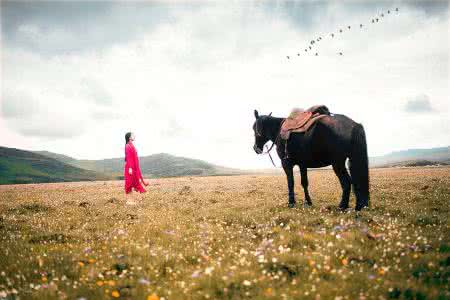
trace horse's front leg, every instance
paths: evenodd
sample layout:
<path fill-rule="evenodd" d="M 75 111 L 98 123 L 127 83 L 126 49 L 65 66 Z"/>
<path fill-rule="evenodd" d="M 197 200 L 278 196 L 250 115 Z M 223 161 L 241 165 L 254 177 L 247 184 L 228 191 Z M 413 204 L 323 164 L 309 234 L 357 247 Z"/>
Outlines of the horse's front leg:
<path fill-rule="evenodd" d="M 295 207 L 296 202 L 295 198 L 294 187 L 293 165 L 288 162 L 285 160 L 283 160 L 282 165 L 287 177 L 288 189 L 289 198 L 288 207 L 291 208 Z"/>
<path fill-rule="evenodd" d="M 305 167 L 300 166 L 301 182 L 301 184 L 304 190 L 304 193 L 305 199 L 303 204 L 305 208 L 306 207 L 312 206 L 312 203 L 311 198 L 309 194 L 308 187 L 308 183 L 307 168 Z"/>

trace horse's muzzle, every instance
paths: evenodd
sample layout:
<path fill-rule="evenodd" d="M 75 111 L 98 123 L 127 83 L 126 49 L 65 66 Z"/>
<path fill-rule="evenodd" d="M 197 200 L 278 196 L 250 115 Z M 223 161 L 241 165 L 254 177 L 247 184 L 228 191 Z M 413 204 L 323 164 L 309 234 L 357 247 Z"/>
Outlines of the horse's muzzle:
<path fill-rule="evenodd" d="M 264 152 L 255 144 L 253 148 L 256 153 L 258 154 L 262 154 Z"/>

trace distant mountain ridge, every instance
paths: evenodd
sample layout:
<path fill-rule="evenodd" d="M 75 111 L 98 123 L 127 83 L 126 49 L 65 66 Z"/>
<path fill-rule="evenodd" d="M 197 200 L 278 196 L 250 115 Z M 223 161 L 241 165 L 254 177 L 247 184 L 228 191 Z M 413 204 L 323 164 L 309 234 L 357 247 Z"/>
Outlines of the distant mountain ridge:
<path fill-rule="evenodd" d="M 200 160 L 176 156 L 164 153 L 138 157 L 142 173 L 147 176 L 155 177 L 197 176 L 230 175 L 242 174 L 244 171 L 219 166 Z M 68 156 L 46 151 L 36 151 L 35 153 L 47 156 L 73 166 L 80 168 L 114 175 L 119 177 L 123 175 L 124 161 L 124 157 L 96 160 L 79 160 Z"/>
<path fill-rule="evenodd" d="M 75 162 L 76 160 L 76 159 L 66 155 L 55 153 L 47 151 L 30 151 L 34 153 L 35 153 L 48 157 L 55 159 L 61 162 L 69 164 Z"/>
<path fill-rule="evenodd" d="M 436 166 L 445 166 L 450 165 L 450 163 L 446 161 L 436 161 L 422 160 L 418 159 L 420 160 L 413 160 L 397 162 L 385 164 L 380 167 L 384 167 L 387 168 L 394 167 L 415 167 Z"/>
<path fill-rule="evenodd" d="M 142 172 L 148 176 L 161 177 L 169 177 L 199 175 L 207 176 L 210 175 L 224 175 L 249 173 L 241 170 L 222 167 L 211 164 L 204 161 L 182 157 L 175 156 L 164 153 L 160 153 L 147 156 L 140 157 L 140 163 Z M 421 149 L 411 149 L 393 152 L 380 156 L 369 157 L 369 162 L 371 167 L 405 166 L 423 166 L 426 161 L 430 164 L 450 164 L 450 146 L 444 147 Z M 94 171 L 118 175 L 122 175 L 123 171 L 123 158 L 115 158 L 99 160 L 78 160 L 65 155 L 44 151 L 38 151 L 38 153 L 51 157 L 77 167 Z"/>
<path fill-rule="evenodd" d="M 83 181 L 112 180 L 112 176 L 89 170 L 82 169 L 62 162 L 53 158 L 29 151 L 12 148 L 0 147 L 0 184 L 33 183 L 63 182 L 66 181 Z"/>
<path fill-rule="evenodd" d="M 123 170 L 124 164 L 123 157 L 98 160 L 79 160 L 66 155 L 45 151 L 30 151 L 0 146 L 0 184 L 61 182 L 66 181 L 86 181 L 119 179 L 123 177 Z M 149 177 L 205 176 L 225 175 L 254 174 L 256 170 L 248 171 L 222 167 L 200 160 L 181 157 L 161 153 L 152 155 L 140 157 L 140 163 L 143 174 Z M 370 167 L 395 167 L 404 166 L 408 167 L 434 165 L 450 165 L 450 147 L 442 147 L 427 149 L 413 149 L 393 152 L 382 156 L 370 157 Z"/>
<path fill-rule="evenodd" d="M 443 147 L 423 149 L 411 149 L 399 151 L 392 152 L 388 154 L 381 156 L 370 157 L 369 162 L 371 167 L 375 167 L 392 165 L 400 163 L 412 163 L 415 161 L 422 161 L 421 166 L 424 161 L 428 161 L 433 164 L 439 163 L 446 164 L 450 164 L 450 146 L 446 146 L 448 147 Z"/>

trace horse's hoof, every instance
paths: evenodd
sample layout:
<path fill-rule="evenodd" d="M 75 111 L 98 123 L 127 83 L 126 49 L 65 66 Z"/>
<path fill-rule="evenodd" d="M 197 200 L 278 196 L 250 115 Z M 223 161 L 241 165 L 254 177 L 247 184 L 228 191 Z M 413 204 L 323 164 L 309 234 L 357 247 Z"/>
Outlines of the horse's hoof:
<path fill-rule="evenodd" d="M 367 210 L 369 208 L 368 204 L 363 204 L 361 205 L 356 205 L 355 210 L 356 211 L 360 211 L 364 209 Z"/>
<path fill-rule="evenodd" d="M 342 205 L 338 206 L 338 208 L 341 212 L 345 212 L 349 207 L 350 206 L 340 206 Z"/>
<path fill-rule="evenodd" d="M 290 203 L 288 204 L 288 208 L 294 208 L 296 205 L 295 201 L 294 203 Z"/>
<path fill-rule="evenodd" d="M 303 205 L 304 208 L 311 208 L 313 206 L 312 203 L 304 202 Z"/>
<path fill-rule="evenodd" d="M 364 207 L 356 207 L 355 210 L 357 212 L 361 212 L 362 210 L 366 210 L 370 207 L 366 206 L 362 206 Z"/>

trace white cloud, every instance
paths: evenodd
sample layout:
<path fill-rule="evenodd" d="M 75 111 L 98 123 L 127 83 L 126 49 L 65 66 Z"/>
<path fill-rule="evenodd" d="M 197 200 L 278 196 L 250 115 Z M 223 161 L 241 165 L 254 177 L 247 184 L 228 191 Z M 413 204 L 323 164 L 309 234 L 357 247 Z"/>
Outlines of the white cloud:
<path fill-rule="evenodd" d="M 25 38 L 27 39 L 36 40 L 42 36 L 42 33 L 40 29 L 37 25 L 31 24 L 22 24 L 17 28 L 17 32 Z"/>
<path fill-rule="evenodd" d="M 417 113 L 425 113 L 433 111 L 433 109 L 430 100 L 428 96 L 424 94 L 420 94 L 406 101 L 405 108 L 404 108 L 406 112 Z"/>
<path fill-rule="evenodd" d="M 2 91 L 2 96 L 3 100 L 1 104 L 2 114 L 5 118 L 16 118 L 31 117 L 35 111 L 39 108 L 39 102 L 34 99 L 28 95 L 19 90 L 11 91 L 11 90 Z"/>
<path fill-rule="evenodd" d="M 9 127 L 26 136 L 49 138 L 70 138 L 78 136 L 82 134 L 86 128 L 83 116 L 83 111 L 78 108 L 76 99 L 72 98 L 66 98 L 66 96 L 51 92 L 45 92 L 45 90 L 35 90 L 31 89 L 26 92 L 17 91 L 19 93 L 9 92 L 9 91 L 2 93 L 2 101 L 1 109 L 2 115 Z"/>
<path fill-rule="evenodd" d="M 307 107 L 316 104 L 326 104 L 332 112 L 345 114 L 364 125 L 367 131 L 370 155 L 405 148 L 448 145 L 449 128 L 445 121 L 450 115 L 448 99 L 448 58 L 447 19 L 429 17 L 417 9 L 402 10 L 400 14 L 387 18 L 375 26 L 367 23 L 371 16 L 367 14 L 351 14 L 334 4 L 312 21 L 313 27 L 301 27 L 266 10 L 250 5 L 238 10 L 222 5 L 208 5 L 201 9 L 176 11 L 172 22 L 162 23 L 132 40 L 96 51 L 46 56 L 13 47 L 4 47 L 3 68 L 4 86 L 13 91 L 22 91 L 39 105 L 31 118 L 13 119 L 6 114 L 13 112 L 25 115 L 28 108 L 23 111 L 7 97 L 3 97 L 3 117 L 9 128 L 25 135 L 37 137 L 32 147 L 69 154 L 81 158 L 99 158 L 123 155 L 123 135 L 128 131 L 135 131 L 140 155 L 164 152 L 204 159 L 215 163 L 237 167 L 270 167 L 270 162 L 253 153 L 253 109 L 279 116 L 286 115 L 293 106 Z M 426 120 L 405 114 L 403 108 L 405 96 L 426 93 L 441 114 L 428 116 Z M 325 38 L 318 45 L 319 57 L 304 55 L 304 45 L 319 33 Z M 327 36 L 329 31 L 352 24 L 354 29 L 332 40 Z M 65 32 L 55 32 L 51 37 L 56 46 L 67 41 Z M 21 29 L 25 34 L 40 34 L 31 24 Z M 366 22 L 363 31 L 356 27 L 361 22 Z M 72 139 L 61 140 L 56 138 L 68 136 Z M 335 55 L 343 50 L 344 56 Z M 288 62 L 286 55 L 294 57 Z"/>

